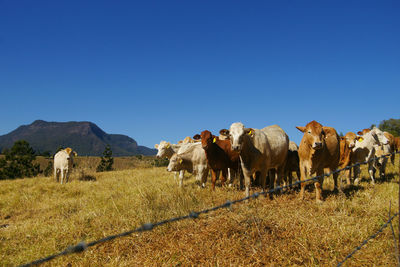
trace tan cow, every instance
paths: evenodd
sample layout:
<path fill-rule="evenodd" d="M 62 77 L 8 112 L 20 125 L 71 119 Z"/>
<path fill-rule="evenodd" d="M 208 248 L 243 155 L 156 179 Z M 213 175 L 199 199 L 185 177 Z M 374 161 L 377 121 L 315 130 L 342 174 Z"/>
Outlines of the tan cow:
<path fill-rule="evenodd" d="M 61 176 L 60 183 L 63 184 L 63 181 L 65 177 L 65 183 L 69 182 L 68 181 L 69 175 L 72 169 L 73 165 L 73 157 L 78 155 L 77 154 L 77 153 L 70 148 L 69 147 L 64 149 L 57 152 L 54 157 L 54 177 L 57 182 L 59 181 L 59 177 L 61 173 Z"/>
<path fill-rule="evenodd" d="M 352 132 L 348 132 L 344 137 L 341 137 L 340 142 L 340 159 L 339 164 L 340 168 L 344 168 L 353 164 L 352 159 L 353 153 L 352 155 L 352 150 L 354 147 L 356 142 L 357 136 L 356 134 Z M 347 184 L 350 185 L 351 183 L 351 177 L 352 171 L 351 169 L 347 171 L 346 176 Z M 356 172 L 355 168 L 353 172 Z"/>
<path fill-rule="evenodd" d="M 329 168 L 330 172 L 336 170 L 339 165 L 340 153 L 340 144 L 339 137 L 335 129 L 331 127 L 325 127 L 315 121 L 311 121 L 304 127 L 298 126 L 297 129 L 304 133 L 303 137 L 300 144 L 299 149 L 300 166 L 301 180 L 303 181 L 315 174 L 318 176 L 323 176 L 315 182 L 316 194 L 316 201 L 319 202 L 323 201 L 322 192 L 324 168 Z M 301 183 L 300 199 L 304 198 L 305 183 Z M 335 188 L 337 190 L 337 181 L 338 173 L 333 175 Z"/>

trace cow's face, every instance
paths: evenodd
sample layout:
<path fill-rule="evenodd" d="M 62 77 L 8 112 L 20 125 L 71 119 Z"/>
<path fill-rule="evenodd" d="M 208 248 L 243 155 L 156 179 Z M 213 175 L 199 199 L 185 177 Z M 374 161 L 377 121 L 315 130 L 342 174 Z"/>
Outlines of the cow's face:
<path fill-rule="evenodd" d="M 213 136 L 210 131 L 206 130 L 202 132 L 201 133 L 201 143 L 203 148 L 206 149 L 214 142 L 214 140 Z"/>
<path fill-rule="evenodd" d="M 77 154 L 77 153 L 70 148 L 69 147 L 64 150 L 65 151 L 67 155 L 66 157 L 69 162 L 73 162 L 73 157 L 78 155 Z"/>
<path fill-rule="evenodd" d="M 309 145 L 315 150 L 318 150 L 323 148 L 324 147 L 324 143 L 325 133 L 321 124 L 315 121 L 313 121 L 309 123 L 304 127 L 298 126 L 296 128 L 305 134 L 304 135 L 303 137 L 305 142 Z"/>
<path fill-rule="evenodd" d="M 160 144 L 155 146 L 158 150 L 156 157 L 159 158 L 163 158 L 167 156 L 167 152 L 170 147 L 170 143 L 169 142 L 161 141 Z"/>
<path fill-rule="evenodd" d="M 348 132 L 344 137 L 347 145 L 348 145 L 349 148 L 353 148 L 355 145 L 356 144 L 357 136 L 356 134 L 352 132 Z"/>
<path fill-rule="evenodd" d="M 375 127 L 371 130 L 371 134 L 375 140 L 378 145 L 387 145 L 389 142 L 388 138 L 387 138 L 381 130 Z"/>
<path fill-rule="evenodd" d="M 179 171 L 181 166 L 182 166 L 183 160 L 176 154 L 175 154 L 170 158 L 169 163 L 167 169 L 167 171 L 171 172 L 172 171 Z"/>
<path fill-rule="evenodd" d="M 243 141 L 246 135 L 247 134 L 252 135 L 252 132 L 254 132 L 254 130 L 250 128 L 245 128 L 243 124 L 239 122 L 231 124 L 230 130 L 228 130 L 224 129 L 220 131 L 220 134 L 224 136 L 229 136 L 229 139 L 231 143 L 232 150 L 240 152 L 242 150 L 243 146 Z"/>

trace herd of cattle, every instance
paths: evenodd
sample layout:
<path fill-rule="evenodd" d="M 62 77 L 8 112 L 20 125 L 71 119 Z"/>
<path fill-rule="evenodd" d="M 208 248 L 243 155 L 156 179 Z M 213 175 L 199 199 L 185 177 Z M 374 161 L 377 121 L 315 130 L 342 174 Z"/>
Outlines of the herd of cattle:
<path fill-rule="evenodd" d="M 219 175 L 223 186 L 227 180 L 231 184 L 235 178 L 239 179 L 241 188 L 244 182 L 246 196 L 250 195 L 250 187 L 252 180 L 259 180 L 264 191 L 268 177 L 268 183 L 271 190 L 275 185 L 292 184 L 292 172 L 296 172 L 299 180 L 305 180 L 313 175 L 322 176 L 315 183 L 317 202 L 322 201 L 322 188 L 324 171 L 331 171 L 365 161 L 369 161 L 368 170 L 372 183 L 374 183 L 375 170 L 379 170 L 380 177 L 384 176 L 388 157 L 373 160 L 379 156 L 400 150 L 400 138 L 394 136 L 387 132 L 383 132 L 377 128 L 365 129 L 356 134 L 351 132 L 340 138 L 333 127 L 326 127 L 315 121 L 311 121 L 304 127 L 295 127 L 304 134 L 299 146 L 290 141 L 286 133 L 277 125 L 269 126 L 262 129 L 247 128 L 240 122 L 232 124 L 229 130 L 225 129 L 221 130 L 217 136 L 206 130 L 192 137 L 188 137 L 176 144 L 162 141 L 154 147 L 158 149 L 157 157 L 169 159 L 168 171 L 175 171 L 175 177 L 179 171 L 179 183 L 181 187 L 185 170 L 194 174 L 204 187 L 210 170 L 211 172 L 213 190 Z M 359 183 L 360 167 L 353 167 L 353 176 L 355 184 Z M 333 174 L 335 191 L 338 189 L 338 173 Z M 300 197 L 304 198 L 305 183 L 301 183 Z M 351 185 L 351 168 L 346 177 L 347 183 Z M 390 159 L 394 165 L 394 153 Z"/>
<path fill-rule="evenodd" d="M 227 180 L 231 185 L 236 177 L 242 189 L 244 183 L 246 196 L 250 195 L 250 182 L 258 180 L 264 191 L 268 178 L 268 185 L 272 189 L 275 185 L 292 184 L 292 172 L 296 172 L 298 178 L 302 181 L 308 179 L 313 175 L 322 176 L 315 183 L 317 201 L 322 201 L 322 188 L 324 171 L 332 171 L 369 160 L 368 169 L 372 184 L 374 181 L 375 171 L 379 169 L 380 177 L 384 176 L 388 157 L 372 160 L 376 157 L 400 150 L 400 137 L 395 137 L 387 132 L 383 132 L 377 128 L 363 130 L 357 133 L 349 132 L 343 137 L 339 137 L 335 129 L 331 127 L 326 127 L 315 121 L 311 121 L 304 127 L 295 127 L 304 134 L 299 146 L 289 139 L 286 133 L 277 125 L 269 126 L 262 129 L 247 128 L 240 122 L 234 123 L 227 129 L 220 130 L 219 136 L 213 135 L 210 131 L 206 130 L 192 137 L 188 137 L 176 144 L 162 141 L 154 146 L 158 149 L 157 157 L 169 159 L 168 171 L 175 171 L 175 178 L 179 171 L 179 183 L 181 187 L 185 170 L 194 174 L 204 187 L 209 173 L 211 170 L 212 184 L 214 190 L 216 181 L 220 177 L 223 186 Z M 68 177 L 73 165 L 73 157 L 78 154 L 69 147 L 56 153 L 54 157 L 54 178 L 62 183 L 68 181 Z M 351 184 L 353 171 L 354 184 L 359 183 L 360 167 L 358 166 L 348 171 L 346 178 L 347 184 Z M 333 174 L 335 191 L 338 189 L 338 173 Z M 304 198 L 305 183 L 301 183 L 300 197 Z M 394 153 L 391 157 L 392 164 L 394 164 Z"/>

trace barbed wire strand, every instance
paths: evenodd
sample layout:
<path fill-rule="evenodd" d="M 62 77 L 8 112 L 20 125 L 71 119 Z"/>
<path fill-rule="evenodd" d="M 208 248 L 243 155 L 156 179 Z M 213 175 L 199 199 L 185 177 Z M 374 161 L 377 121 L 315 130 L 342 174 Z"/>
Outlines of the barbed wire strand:
<path fill-rule="evenodd" d="M 399 212 L 397 212 L 384 224 L 382 226 L 378 231 L 369 237 L 365 240 L 358 246 L 349 254 L 340 262 L 337 265 L 337 267 L 340 267 L 344 262 L 350 258 L 359 250 L 366 244 L 367 244 L 369 240 L 376 238 L 378 234 L 382 232 L 384 228 L 385 228 L 390 224 L 393 219 L 399 215 Z"/>
<path fill-rule="evenodd" d="M 177 217 L 168 219 L 155 223 L 146 223 L 136 229 L 113 235 L 108 236 L 98 240 L 87 243 L 83 241 L 74 246 L 70 246 L 64 250 L 60 252 L 19 266 L 24 267 L 38 265 L 64 255 L 83 252 L 92 246 L 118 238 L 130 235 L 136 232 L 150 231 L 156 227 L 169 223 L 191 218 L 192 219 L 198 218 L 200 214 L 204 214 L 224 208 L 230 208 L 234 204 L 257 198 L 261 195 L 266 195 L 288 188 L 295 186 L 302 183 L 307 183 L 312 181 L 316 181 L 324 176 L 328 177 L 333 174 L 346 170 L 348 170 L 354 167 L 366 164 L 372 161 L 375 161 L 381 158 L 387 157 L 393 154 L 400 153 L 399 151 L 383 155 L 379 157 L 374 157 L 367 161 L 361 162 L 318 176 L 304 180 L 297 181 L 294 183 L 288 185 L 276 187 L 267 191 L 262 191 L 256 192 L 251 195 L 237 200 L 231 201 L 227 200 L 224 204 L 196 212 L 192 211 L 187 215 Z M 343 262 L 348 259 L 348 255 Z M 393 219 L 393 216 L 390 221 Z"/>

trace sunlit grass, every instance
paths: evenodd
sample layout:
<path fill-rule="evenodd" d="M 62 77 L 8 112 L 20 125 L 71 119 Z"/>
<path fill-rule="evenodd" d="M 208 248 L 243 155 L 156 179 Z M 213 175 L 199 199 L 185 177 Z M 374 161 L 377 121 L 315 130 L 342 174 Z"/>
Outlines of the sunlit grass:
<path fill-rule="evenodd" d="M 174 266 L 179 265 L 222 266 L 273 265 L 277 266 L 314 265 L 329 266 L 335 265 L 340 261 L 366 238 L 378 230 L 381 225 L 387 221 L 390 201 L 393 215 L 398 209 L 398 165 L 399 159 L 397 155 L 395 167 L 388 163 L 387 179 L 381 182 L 378 177 L 376 186 L 371 185 L 364 165 L 362 174 L 364 178 L 359 186 L 345 189 L 343 194 L 330 192 L 333 187 L 332 178 L 327 178 L 324 187 L 325 202 L 319 205 L 315 201 L 315 191 L 306 192 L 306 199 L 300 202 L 297 191 L 277 195 L 272 201 L 265 197 L 195 218 L 158 227 L 152 231 L 121 238 L 89 248 L 85 253 L 64 256 L 49 262 L 48 266 L 107 266 Z M 56 184 L 52 178 L 43 177 L 0 181 L 0 265 L 19 265 L 60 251 L 83 240 L 88 242 L 136 228 L 144 223 L 154 222 L 200 210 L 232 200 L 242 198 L 245 192 L 234 189 L 217 187 L 213 193 L 209 185 L 204 189 L 198 188 L 193 177 L 187 175 L 183 188 L 179 188 L 171 173 L 166 172 L 165 167 L 131 169 L 101 173 L 97 173 L 87 170 L 86 174 L 93 175 L 97 181 L 80 181 L 78 172 L 72 175 L 72 181 L 65 185 Z M 386 228 L 383 233 L 348 260 L 345 266 L 396 266 L 394 243 L 390 228 Z M 398 218 L 393 225 L 398 237 Z"/>

